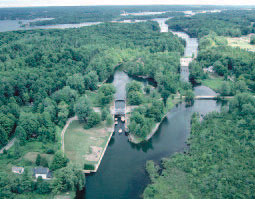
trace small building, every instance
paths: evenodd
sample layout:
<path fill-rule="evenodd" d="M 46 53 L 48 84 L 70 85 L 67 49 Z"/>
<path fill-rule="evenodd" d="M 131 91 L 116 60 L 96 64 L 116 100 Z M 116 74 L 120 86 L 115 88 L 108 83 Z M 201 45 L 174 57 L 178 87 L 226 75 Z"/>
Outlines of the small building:
<path fill-rule="evenodd" d="M 43 178 L 41 179 L 51 179 L 52 177 L 52 172 L 48 169 L 50 168 L 42 167 L 37 167 L 32 169 L 33 173 L 33 177 L 37 178 L 36 179 L 40 176 Z"/>
<path fill-rule="evenodd" d="M 24 172 L 24 168 L 23 167 L 19 167 L 14 166 L 13 165 L 12 170 L 13 173 L 22 174 Z"/>
<path fill-rule="evenodd" d="M 214 70 L 213 66 L 211 66 L 207 68 L 203 68 L 203 71 L 206 73 L 213 73 L 214 71 Z"/>

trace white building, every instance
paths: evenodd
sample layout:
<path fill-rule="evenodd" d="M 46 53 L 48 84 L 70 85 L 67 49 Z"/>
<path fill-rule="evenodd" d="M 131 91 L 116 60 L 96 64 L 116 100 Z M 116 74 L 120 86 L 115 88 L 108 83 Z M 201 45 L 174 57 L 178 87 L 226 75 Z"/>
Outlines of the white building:
<path fill-rule="evenodd" d="M 13 173 L 22 174 L 24 172 L 24 168 L 23 167 L 19 167 L 14 166 L 13 165 L 12 170 Z"/>
<path fill-rule="evenodd" d="M 52 174 L 49 169 L 50 168 L 42 167 L 35 167 L 37 168 L 33 168 L 33 175 L 36 179 L 41 176 L 43 180 L 44 179 L 50 179 L 52 178 Z"/>

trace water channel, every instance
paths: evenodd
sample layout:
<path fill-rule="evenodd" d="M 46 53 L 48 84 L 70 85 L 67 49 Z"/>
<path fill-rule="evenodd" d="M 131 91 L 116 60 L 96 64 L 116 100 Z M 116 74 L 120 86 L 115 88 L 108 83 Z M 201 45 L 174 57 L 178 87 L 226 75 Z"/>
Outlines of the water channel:
<path fill-rule="evenodd" d="M 169 112 L 156 133 L 148 142 L 135 145 L 129 142 L 126 136 L 122 134 L 115 133 L 110 143 L 103 159 L 97 172 L 86 177 L 86 190 L 84 196 L 87 199 L 140 199 L 145 188 L 150 182 L 147 174 L 145 168 L 146 161 L 153 160 L 158 163 L 164 157 L 168 157 L 177 152 L 180 152 L 184 150 L 186 146 L 186 142 L 190 132 L 190 122 L 191 116 L 194 112 L 198 112 L 204 115 L 213 111 L 220 111 L 221 105 L 213 100 L 197 100 L 192 107 L 186 107 L 185 103 L 179 104 Z M 117 70 L 113 77 L 113 83 L 117 89 L 116 98 L 125 97 L 125 84 L 131 80 L 131 78 L 121 70 Z M 197 40 L 189 38 L 185 33 L 181 33 L 187 43 L 187 47 L 185 51 L 185 56 L 192 56 L 192 54 L 197 53 Z M 207 87 L 203 86 L 199 86 L 194 89 L 195 95 L 216 95 L 216 93 Z M 169 29 L 162 22 L 164 32 Z M 184 75 L 188 76 L 188 71 Z"/>

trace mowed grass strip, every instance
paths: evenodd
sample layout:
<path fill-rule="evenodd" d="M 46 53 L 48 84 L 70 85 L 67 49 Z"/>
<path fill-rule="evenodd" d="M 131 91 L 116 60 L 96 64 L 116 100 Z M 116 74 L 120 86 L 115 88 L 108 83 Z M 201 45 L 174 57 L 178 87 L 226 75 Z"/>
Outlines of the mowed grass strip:
<path fill-rule="evenodd" d="M 219 91 L 221 87 L 224 82 L 224 79 L 222 78 L 212 78 L 208 79 L 202 80 L 202 84 L 210 88 L 216 92 L 220 92 Z"/>
<path fill-rule="evenodd" d="M 241 37 L 234 37 L 236 38 L 227 37 L 229 47 L 230 46 L 235 47 L 239 47 L 243 49 L 251 50 L 255 50 L 255 45 L 251 45 L 250 42 L 250 37 L 248 36 L 245 36 Z"/>
<path fill-rule="evenodd" d="M 83 169 L 84 167 L 84 163 L 96 164 L 99 161 L 89 161 L 85 159 L 89 156 L 93 156 L 92 151 L 93 151 L 91 147 L 101 147 L 102 149 L 100 153 L 95 155 L 100 157 L 103 150 L 111 133 L 107 131 L 107 129 L 105 123 L 101 123 L 101 124 L 94 128 L 88 129 L 83 129 L 84 123 L 77 120 L 74 120 L 69 126 L 66 131 L 64 138 L 64 143 L 65 153 L 72 163 L 76 165 L 78 168 Z"/>

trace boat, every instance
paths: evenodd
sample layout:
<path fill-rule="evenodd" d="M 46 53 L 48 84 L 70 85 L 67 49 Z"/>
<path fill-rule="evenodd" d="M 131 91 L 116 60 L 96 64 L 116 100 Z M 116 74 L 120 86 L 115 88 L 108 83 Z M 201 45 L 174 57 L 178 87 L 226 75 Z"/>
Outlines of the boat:
<path fill-rule="evenodd" d="M 119 129 L 119 133 L 121 134 L 122 133 L 122 129 Z"/>

